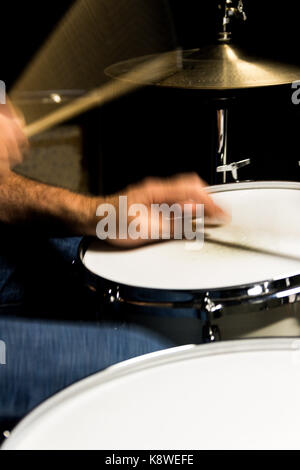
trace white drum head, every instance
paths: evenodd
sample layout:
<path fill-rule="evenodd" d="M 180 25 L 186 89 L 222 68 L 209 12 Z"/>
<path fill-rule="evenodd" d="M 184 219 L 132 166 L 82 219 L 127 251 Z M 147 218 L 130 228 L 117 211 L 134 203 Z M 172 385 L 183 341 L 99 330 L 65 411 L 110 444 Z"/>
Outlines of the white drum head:
<path fill-rule="evenodd" d="M 4 445 L 4 449 L 209 449 L 300 449 L 299 427 L 300 415 L 300 340 L 275 340 L 252 340 L 210 344 L 206 346 L 188 346 L 149 355 L 114 366 L 70 387 L 44 403 L 28 416 L 13 432 Z"/>
<path fill-rule="evenodd" d="M 196 251 L 188 249 L 186 241 L 174 241 L 159 243 L 129 250 L 115 249 L 97 240 L 93 242 L 85 254 L 83 262 L 87 269 L 105 279 L 127 285 L 144 288 L 184 290 L 196 290 L 217 289 L 285 278 L 300 274 L 300 183 L 276 183 L 252 183 L 218 186 L 211 188 L 213 199 L 232 214 L 232 227 L 243 227 L 242 236 L 258 242 L 260 247 L 290 254 L 290 258 L 227 247 L 205 242 L 203 249 Z"/>

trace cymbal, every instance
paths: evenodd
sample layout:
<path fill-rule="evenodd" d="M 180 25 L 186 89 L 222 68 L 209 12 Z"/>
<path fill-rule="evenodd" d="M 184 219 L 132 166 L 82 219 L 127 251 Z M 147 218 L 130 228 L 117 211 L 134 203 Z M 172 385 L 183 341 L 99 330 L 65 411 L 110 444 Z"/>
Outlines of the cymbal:
<path fill-rule="evenodd" d="M 176 69 L 165 78 L 161 80 L 154 80 L 145 78 L 142 84 L 176 88 L 204 90 L 233 90 L 284 85 L 289 84 L 300 79 L 300 66 L 293 65 L 264 59 L 251 56 L 235 46 L 229 43 L 221 43 L 199 49 L 179 51 L 179 61 Z M 122 75 L 130 71 L 152 56 L 144 56 L 117 63 L 105 69 L 105 73 L 110 77 L 122 79 Z"/>

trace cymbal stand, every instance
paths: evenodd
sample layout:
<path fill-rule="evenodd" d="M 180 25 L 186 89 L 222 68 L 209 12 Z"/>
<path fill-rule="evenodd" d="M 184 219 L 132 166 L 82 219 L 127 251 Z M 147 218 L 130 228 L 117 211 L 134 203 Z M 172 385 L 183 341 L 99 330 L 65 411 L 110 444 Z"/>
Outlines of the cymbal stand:
<path fill-rule="evenodd" d="M 250 164 L 250 159 L 246 159 L 236 162 L 229 163 L 228 154 L 228 127 L 229 111 L 228 106 L 224 106 L 217 109 L 217 144 L 215 176 L 215 182 L 225 184 L 227 181 L 227 173 L 231 172 L 234 181 L 238 181 L 238 169 L 246 165 Z M 236 8 L 232 7 L 232 0 L 225 0 L 225 7 L 223 21 L 223 29 L 221 33 L 219 33 L 219 41 L 225 43 L 231 42 L 231 32 L 228 31 L 228 26 L 232 17 L 237 17 L 245 22 L 247 18 L 243 8 L 243 4 L 242 0 L 239 0 Z M 221 178 L 218 177 L 218 173 L 222 173 Z"/>

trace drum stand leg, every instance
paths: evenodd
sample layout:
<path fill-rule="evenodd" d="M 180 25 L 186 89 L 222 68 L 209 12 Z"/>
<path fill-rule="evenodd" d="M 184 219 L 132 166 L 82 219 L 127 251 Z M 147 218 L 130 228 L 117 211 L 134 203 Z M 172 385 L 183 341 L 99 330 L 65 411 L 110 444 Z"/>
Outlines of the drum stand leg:
<path fill-rule="evenodd" d="M 218 168 L 226 166 L 228 163 L 228 108 L 222 109 L 217 109 L 217 141 L 218 139 L 217 145 L 217 149 L 216 162 L 214 171 L 215 177 L 215 184 L 221 183 L 225 184 L 227 180 L 227 174 L 225 170 L 221 176 L 221 178 L 218 174 Z"/>
<path fill-rule="evenodd" d="M 221 340 L 221 334 L 219 329 L 217 325 L 212 325 L 212 319 L 215 312 L 219 310 L 219 307 L 215 305 L 215 303 L 210 299 L 208 291 L 204 297 L 202 307 L 199 311 L 199 318 L 203 319 L 203 315 L 205 315 L 205 323 L 202 330 L 202 338 L 204 343 L 216 342 Z"/>
<path fill-rule="evenodd" d="M 202 331 L 203 339 L 204 343 L 207 343 L 219 341 L 221 340 L 221 336 L 220 331 L 217 325 L 211 325 L 209 322 L 205 325 L 204 326 Z"/>
<path fill-rule="evenodd" d="M 242 167 L 246 166 L 250 164 L 250 159 L 248 158 L 241 160 L 237 162 L 233 162 L 229 163 L 228 148 L 228 119 L 229 111 L 227 107 L 223 107 L 225 108 L 217 109 L 217 149 L 216 153 L 215 166 L 213 169 L 214 179 L 213 177 L 214 184 L 224 184 L 228 182 L 229 176 L 227 173 L 231 174 L 232 180 L 239 183 L 238 176 L 238 170 Z"/>

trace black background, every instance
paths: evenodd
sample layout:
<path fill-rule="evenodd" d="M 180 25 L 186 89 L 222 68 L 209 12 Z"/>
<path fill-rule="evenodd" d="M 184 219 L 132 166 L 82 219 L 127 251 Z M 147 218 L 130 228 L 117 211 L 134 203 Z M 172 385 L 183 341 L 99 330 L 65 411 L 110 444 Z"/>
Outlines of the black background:
<path fill-rule="evenodd" d="M 101 174 L 104 179 L 103 189 L 105 193 L 114 191 L 146 175 L 165 175 L 183 171 L 198 171 L 207 181 L 212 182 L 211 169 L 215 138 L 215 128 L 214 123 L 215 111 L 213 103 L 206 104 L 196 94 L 146 89 L 107 106 L 94 116 L 99 126 L 99 135 L 103 160 Z M 241 178 L 300 180 L 299 151 L 300 108 L 291 104 L 291 88 L 285 88 L 271 93 L 251 93 L 236 101 L 231 111 L 230 130 L 230 157 L 232 161 L 250 157 L 253 164 L 241 173 Z M 44 0 L 40 2 L 29 0 L 25 2 L 2 2 L 0 38 L 2 47 L 1 78 L 10 86 L 71 4 L 71 0 Z M 245 9 L 248 15 L 248 23 L 234 26 L 235 41 L 259 55 L 300 63 L 300 39 L 299 32 L 300 2 L 294 0 L 290 2 L 276 2 L 269 0 L 244 0 Z M 219 15 L 218 0 L 169 0 L 179 44 L 185 48 L 197 47 L 213 42 L 216 36 Z"/>

